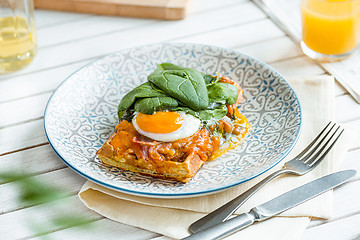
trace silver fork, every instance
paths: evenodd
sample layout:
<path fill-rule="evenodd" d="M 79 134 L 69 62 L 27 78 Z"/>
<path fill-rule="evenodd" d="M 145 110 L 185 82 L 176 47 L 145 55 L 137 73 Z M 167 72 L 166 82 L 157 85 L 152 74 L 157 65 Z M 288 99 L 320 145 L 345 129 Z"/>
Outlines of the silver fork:
<path fill-rule="evenodd" d="M 319 165 L 334 145 L 344 130 L 339 127 L 336 123 L 329 122 L 327 125 L 311 143 L 299 154 L 294 158 L 284 164 L 283 168 L 273 173 L 245 192 L 221 207 L 217 209 L 190 225 L 189 230 L 190 233 L 195 233 L 220 223 L 226 220 L 247 200 L 259 189 L 277 176 L 287 173 L 300 176 L 306 174 Z M 331 136 L 328 137 L 331 132 L 333 132 Z M 337 126 L 335 131 L 332 130 Z"/>

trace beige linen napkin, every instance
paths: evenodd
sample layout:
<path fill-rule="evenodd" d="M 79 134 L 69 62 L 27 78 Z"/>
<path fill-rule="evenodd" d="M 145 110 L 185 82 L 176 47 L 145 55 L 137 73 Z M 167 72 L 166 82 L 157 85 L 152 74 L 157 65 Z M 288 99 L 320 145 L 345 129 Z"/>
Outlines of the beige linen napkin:
<path fill-rule="evenodd" d="M 300 137 L 297 144 L 288 156 L 274 168 L 258 177 L 240 185 L 219 193 L 195 198 L 169 199 L 157 199 L 134 196 L 108 189 L 89 181 L 85 183 L 79 193 L 79 197 L 87 207 L 111 219 L 155 232 L 174 238 L 181 238 L 188 235 L 187 228 L 193 222 L 242 193 L 268 175 L 282 167 L 283 163 L 295 156 L 307 145 L 334 116 L 334 79 L 328 76 L 305 77 L 307 78 L 291 77 L 287 78 L 300 100 L 303 118 Z M 312 200 L 287 211 L 280 215 L 284 217 L 275 217 L 266 221 L 256 224 L 234 234 L 226 239 L 238 239 L 243 238 L 260 239 L 298 239 L 309 223 L 309 217 L 324 218 L 330 218 L 332 206 L 332 193 L 328 192 Z M 240 208 L 237 213 L 247 211 L 253 207 L 287 191 L 333 171 L 346 152 L 346 143 L 348 139 L 346 135 L 341 138 L 335 147 L 329 154 L 326 160 L 310 173 L 300 177 L 287 175 L 273 180 L 261 189 Z"/>

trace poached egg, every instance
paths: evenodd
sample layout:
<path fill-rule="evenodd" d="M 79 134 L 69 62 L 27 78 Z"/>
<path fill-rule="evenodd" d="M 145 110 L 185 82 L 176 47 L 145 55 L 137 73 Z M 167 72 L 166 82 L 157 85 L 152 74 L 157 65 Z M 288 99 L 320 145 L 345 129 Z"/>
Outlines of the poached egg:
<path fill-rule="evenodd" d="M 132 120 L 132 123 L 135 128 L 140 134 L 145 136 L 154 140 L 165 142 L 171 142 L 188 137 L 192 135 L 198 131 L 200 127 L 200 119 L 197 118 L 189 114 L 183 112 L 161 111 L 151 115 L 144 114 L 142 113 L 136 112 Z"/>

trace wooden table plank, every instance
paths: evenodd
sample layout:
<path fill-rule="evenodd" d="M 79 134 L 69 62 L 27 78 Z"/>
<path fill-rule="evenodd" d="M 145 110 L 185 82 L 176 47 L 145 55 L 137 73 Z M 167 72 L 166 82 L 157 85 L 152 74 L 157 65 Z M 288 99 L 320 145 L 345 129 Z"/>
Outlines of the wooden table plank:
<path fill-rule="evenodd" d="M 50 69 L 18 76 L 6 79 L 0 81 L 0 87 L 1 91 L 0 98 L 0 104 L 9 101 L 17 100 L 30 97 L 37 95 L 51 92 L 55 90 L 60 84 L 63 81 L 68 77 L 74 72 L 90 62 L 86 59 L 85 61 L 81 61 L 71 64 L 69 64 Z"/>
<path fill-rule="evenodd" d="M 329 221 L 334 221 L 359 213 L 360 207 L 360 194 L 357 194 L 353 193 L 354 189 L 359 189 L 360 185 L 360 181 L 358 180 L 357 180 L 344 185 L 344 186 L 335 189 L 336 193 L 334 195 L 334 201 L 333 203 L 334 207 L 333 218 Z"/>
<path fill-rule="evenodd" d="M 39 119 L 43 117 L 46 104 L 51 94 L 52 93 L 45 93 L 33 96 L 0 104 L 0 112 L 2 113 L 2 117 L 0 119 L 0 128 L 3 128 L 16 125 L 17 124 Z"/>
<path fill-rule="evenodd" d="M 357 140 L 358 136 L 360 136 L 360 119 L 356 119 L 358 120 L 351 121 L 343 124 L 344 126 L 349 128 L 349 131 L 352 131 L 354 137 L 353 142 L 352 140 L 349 146 L 350 151 L 351 150 L 360 149 L 359 143 L 360 141 Z M 359 109 L 358 111 L 360 111 Z"/>
<path fill-rule="evenodd" d="M 151 239 L 159 237 L 161 235 L 154 233 L 150 232 L 142 229 L 127 225 L 116 222 L 108 219 L 100 219 L 92 224 L 89 228 L 84 228 L 80 226 L 75 227 L 58 231 L 52 233 L 47 235 L 51 240 L 75 239 L 80 240 L 99 240 L 99 238 L 109 240 L 140 240 Z M 35 237 L 37 238 L 31 238 L 31 240 L 42 240 L 42 238 Z"/>
<path fill-rule="evenodd" d="M 247 2 L 247 0 L 225 0 L 221 1 L 217 0 L 195 0 L 192 2 L 192 6 L 189 9 L 189 14 L 190 16 L 194 14 L 194 13 L 198 13 L 207 11 L 224 7 L 231 7 L 235 5 L 237 5 L 241 3 Z"/>
<path fill-rule="evenodd" d="M 37 31 L 38 35 L 38 44 L 39 48 L 47 47 L 66 43 L 99 36 L 100 35 L 104 35 L 115 32 L 124 31 L 128 29 L 132 29 L 145 27 L 149 24 L 153 24 L 158 22 L 157 20 L 153 20 L 130 18 L 124 18 L 105 16 L 94 16 L 86 18 L 73 22 L 69 22 L 49 28 L 42 28 Z M 99 42 L 99 44 L 106 44 L 103 42 Z"/>
<path fill-rule="evenodd" d="M 58 188 L 62 191 L 68 195 L 72 195 L 77 194 L 83 184 L 85 183 L 86 179 L 77 174 L 69 168 L 64 168 L 62 169 L 30 177 L 47 185 L 53 186 L 54 188 Z M 1 218 L 6 218 L 5 214 L 6 215 L 12 212 L 31 206 L 25 203 L 17 201 L 17 198 L 22 191 L 22 186 L 20 186 L 15 182 L 8 182 L 10 183 L 0 184 L 0 192 L 7 192 L 0 199 L 0 214 Z"/>
<path fill-rule="evenodd" d="M 320 75 L 324 73 L 323 69 L 316 65 L 314 65 L 309 61 L 308 61 L 306 57 L 301 56 L 291 59 L 287 59 L 276 62 L 271 64 L 271 66 L 275 69 L 281 74 L 285 76 L 305 76 Z M 296 68 L 293 67 L 296 66 Z"/>
<path fill-rule="evenodd" d="M 44 133 L 43 123 L 43 119 L 38 120 L 2 129 L 0 129 L 0 156 L 11 152 L 34 147 L 39 145 L 48 144 L 46 137 Z"/>
<path fill-rule="evenodd" d="M 38 205 L 33 207 L 25 208 L 19 211 L 12 212 L 0 216 L 0 234 L 3 239 L 13 239 L 28 238 L 34 236 L 38 231 L 34 230 L 32 226 L 37 224 L 37 227 L 41 227 L 42 232 L 51 232 L 62 229 L 62 228 L 51 223 L 51 219 L 62 214 L 71 214 L 81 216 L 85 216 L 93 220 L 98 220 L 103 218 L 101 216 L 88 210 L 84 204 L 79 199 L 76 195 L 63 199 L 57 201 L 45 204 Z"/>
<path fill-rule="evenodd" d="M 59 159 L 49 144 L 16 152 L 2 156 L 0 156 L 0 172 L 9 172 L 17 174 L 22 174 L 35 175 L 61 169 L 66 167 L 65 163 Z M 0 180 L 0 184 L 4 182 L 3 180 Z"/>
<path fill-rule="evenodd" d="M 359 239 L 360 235 L 359 229 L 360 217 L 360 213 L 343 219 L 314 227 L 307 229 L 303 236 L 302 240 L 325 239 L 330 240 L 345 240 L 343 239 L 354 240 Z"/>
<path fill-rule="evenodd" d="M 49 27 L 55 27 L 53 26 L 64 24 L 64 23 L 75 22 L 79 20 L 91 17 L 91 15 L 89 14 L 81 14 L 66 12 L 51 11 L 45 10 L 36 10 L 35 13 L 35 21 L 36 27 L 37 29 L 41 29 Z"/>
<path fill-rule="evenodd" d="M 79 13 L 66 12 L 45 10 L 41 9 L 36 9 L 35 20 L 37 29 L 45 28 L 63 24 L 71 23 L 88 18 L 99 17 L 99 16 L 93 14 Z M 197 0 L 192 3 L 191 9 L 190 7 L 189 12 L 190 15 L 200 12 L 204 12 L 221 7 L 226 7 L 241 3 L 247 0 L 225 0 L 221 1 L 215 0 Z M 120 19 L 126 19 L 123 17 L 116 17 Z"/>
<path fill-rule="evenodd" d="M 336 81 L 335 88 L 335 92 L 336 96 L 339 96 L 348 94 L 346 90 L 337 82 Z"/>
<path fill-rule="evenodd" d="M 281 37 L 263 41 L 249 45 L 233 49 L 242 52 L 258 59 L 268 64 L 286 59 L 291 59 L 296 57 L 303 56 L 300 50 L 288 37 L 284 36 L 279 36 Z"/>
<path fill-rule="evenodd" d="M 265 39 L 273 39 L 279 37 L 284 36 L 284 33 L 279 29 L 270 21 L 267 19 L 260 19 L 257 21 L 254 20 L 246 24 L 236 25 L 231 26 L 226 28 L 222 28 L 200 34 L 193 35 L 186 37 L 176 39 L 177 41 L 195 43 L 214 45 L 227 48 L 236 48 L 241 46 L 263 41 L 265 37 Z M 246 32 L 246 35 L 240 34 Z M 262 28 L 262 31 L 257 30 Z"/>
<path fill-rule="evenodd" d="M 343 95 L 338 97 L 335 102 L 336 115 L 336 119 L 337 121 L 342 123 L 346 123 L 360 119 L 360 113 L 359 104 L 354 101 L 351 96 L 347 94 L 348 95 Z"/>
<path fill-rule="evenodd" d="M 75 21 L 69 21 L 50 28 L 41 28 L 37 31 L 38 35 L 38 44 L 40 48 L 52 45 L 64 43 L 70 41 L 74 41 L 92 37 L 117 31 L 122 31 L 131 28 L 144 27 L 148 24 L 159 22 L 158 20 L 148 19 L 130 18 L 122 17 L 89 15 L 91 16 L 85 18 L 85 17 Z M 230 7 L 237 7 L 246 1 L 240 1 L 228 0 L 224 2 L 214 1 L 203 1 L 197 1 L 191 9 L 191 16 L 205 12 L 223 9 L 227 9 Z"/>

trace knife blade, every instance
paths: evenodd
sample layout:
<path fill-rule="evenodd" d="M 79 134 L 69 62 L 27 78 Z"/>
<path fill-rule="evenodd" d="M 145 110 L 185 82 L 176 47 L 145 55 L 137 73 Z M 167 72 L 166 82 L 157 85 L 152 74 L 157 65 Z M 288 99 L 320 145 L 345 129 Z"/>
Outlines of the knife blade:
<path fill-rule="evenodd" d="M 309 200 L 338 186 L 346 182 L 357 174 L 355 170 L 345 170 L 325 176 L 301 186 L 283 194 L 256 207 L 252 208 L 249 212 L 241 214 L 226 221 L 204 230 L 193 234 L 183 239 L 184 240 L 205 239 L 209 240 L 222 238 L 227 236 L 252 224 L 257 221 L 262 221 L 272 217 Z"/>

